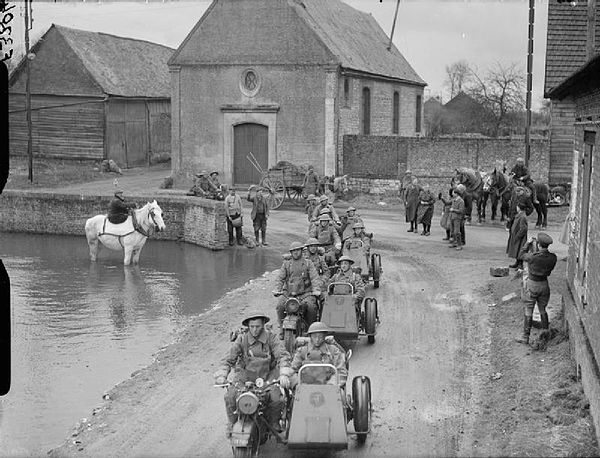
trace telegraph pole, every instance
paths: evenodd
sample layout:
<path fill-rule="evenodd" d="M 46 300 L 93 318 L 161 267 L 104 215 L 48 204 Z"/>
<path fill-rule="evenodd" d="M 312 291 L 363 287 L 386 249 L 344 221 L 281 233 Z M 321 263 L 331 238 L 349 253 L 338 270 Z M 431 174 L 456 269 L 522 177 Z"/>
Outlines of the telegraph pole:
<path fill-rule="evenodd" d="M 28 162 L 28 177 L 30 182 L 33 183 L 33 159 L 32 136 L 31 104 L 30 81 L 29 31 L 31 27 L 30 9 L 32 0 L 24 0 L 25 14 L 24 13 L 25 27 L 25 68 L 26 74 L 25 101 L 26 115 L 28 138 L 27 142 Z"/>
<path fill-rule="evenodd" d="M 536 0 L 529 0 L 529 17 L 528 40 L 527 71 L 527 81 L 526 104 L 526 119 L 525 142 L 525 165 L 529 167 L 530 153 L 530 133 L 531 127 L 532 79 L 533 53 L 534 20 L 535 14 L 534 4 Z"/>

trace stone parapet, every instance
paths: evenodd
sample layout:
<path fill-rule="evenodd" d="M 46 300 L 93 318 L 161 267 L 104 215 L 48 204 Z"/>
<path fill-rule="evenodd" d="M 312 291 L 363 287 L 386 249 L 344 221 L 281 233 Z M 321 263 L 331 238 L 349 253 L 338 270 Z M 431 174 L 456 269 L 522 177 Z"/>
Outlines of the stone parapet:
<path fill-rule="evenodd" d="M 48 192 L 7 190 L 0 197 L 0 231 L 73 235 L 85 236 L 84 226 L 87 219 L 98 214 L 106 214 L 112 196 L 94 196 L 70 193 L 56 193 Z M 156 199 L 161 208 L 166 226 L 166 231 L 153 234 L 152 239 L 184 241 L 215 250 L 224 249 L 228 241 L 225 218 L 225 206 L 223 202 L 194 197 L 171 195 Z M 155 198 L 139 194 L 129 194 L 128 199 L 142 206 Z"/>

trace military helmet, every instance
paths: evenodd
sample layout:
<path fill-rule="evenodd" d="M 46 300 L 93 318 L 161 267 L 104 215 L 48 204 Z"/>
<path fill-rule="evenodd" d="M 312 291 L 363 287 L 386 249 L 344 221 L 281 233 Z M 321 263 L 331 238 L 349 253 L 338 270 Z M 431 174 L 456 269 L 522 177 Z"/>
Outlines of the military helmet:
<path fill-rule="evenodd" d="M 364 229 L 364 227 L 365 227 L 363 223 L 359 221 L 360 222 L 356 222 L 353 226 L 353 229 L 355 229 L 359 228 Z"/>
<path fill-rule="evenodd" d="M 464 184 L 458 184 L 456 187 L 456 191 L 460 193 L 464 193 L 466 190 L 466 188 Z"/>
<path fill-rule="evenodd" d="M 352 265 L 355 262 L 351 257 L 344 255 L 340 257 L 337 263 L 337 264 L 341 264 L 342 261 L 349 261 Z"/>
<path fill-rule="evenodd" d="M 322 202 L 326 201 L 328 200 L 328 196 L 324 195 L 322 195 L 319 197 L 319 201 Z"/>
<path fill-rule="evenodd" d="M 305 247 L 299 242 L 296 241 L 291 243 L 289 250 L 291 252 L 297 250 L 302 249 Z"/>
<path fill-rule="evenodd" d="M 307 332 L 308 335 L 319 332 L 325 332 L 323 333 L 331 332 L 331 330 L 325 323 L 318 321 L 317 322 L 313 322 L 310 326 Z"/>
<path fill-rule="evenodd" d="M 215 175 L 219 175 L 219 172 L 215 170 L 214 170 L 210 172 L 210 176 L 217 174 Z"/>
<path fill-rule="evenodd" d="M 200 178 L 201 177 L 208 175 L 208 172 L 205 170 L 204 170 L 200 171 L 200 172 L 196 174 L 196 177 Z"/>
<path fill-rule="evenodd" d="M 309 194 L 307 198 L 308 201 L 316 200 L 316 196 L 313 194 Z"/>
<path fill-rule="evenodd" d="M 263 324 L 268 322 L 269 320 L 270 322 L 270 318 L 264 314 L 260 312 L 251 312 L 243 319 L 242 324 L 244 326 L 248 326 L 248 323 L 250 320 L 262 318 L 263 320 Z"/>
<path fill-rule="evenodd" d="M 326 214 L 323 214 L 319 216 L 318 220 L 319 222 L 324 221 L 330 222 L 331 220 L 330 216 Z"/>
<path fill-rule="evenodd" d="M 114 194 L 115 197 L 119 195 L 123 195 L 124 191 L 121 189 L 119 189 L 115 191 Z"/>
<path fill-rule="evenodd" d="M 312 237 L 308 239 L 305 244 L 306 247 L 316 245 L 320 245 L 319 241 L 316 238 Z"/>
<path fill-rule="evenodd" d="M 356 211 L 356 208 L 351 206 L 345 211 L 348 213 L 352 211 Z"/>
<path fill-rule="evenodd" d="M 319 215 L 327 214 L 331 214 L 331 209 L 329 207 L 326 207 L 321 209 L 320 208 Z"/>

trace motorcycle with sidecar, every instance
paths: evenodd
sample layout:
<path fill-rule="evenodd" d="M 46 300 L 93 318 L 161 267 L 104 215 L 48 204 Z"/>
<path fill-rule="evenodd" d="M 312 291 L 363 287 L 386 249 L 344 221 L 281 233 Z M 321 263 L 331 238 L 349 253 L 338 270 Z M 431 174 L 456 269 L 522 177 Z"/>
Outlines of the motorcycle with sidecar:
<path fill-rule="evenodd" d="M 293 405 L 287 439 L 287 444 L 290 449 L 322 449 L 339 450 L 348 448 L 348 436 L 356 435 L 358 443 L 364 443 L 370 430 L 372 408 L 370 379 L 366 376 L 357 376 L 353 378 L 351 395 L 346 395 L 346 388 L 339 385 L 339 376 L 334 365 L 322 363 L 313 363 L 303 365 L 298 372 L 298 383 L 295 389 Z M 314 371 L 328 370 L 334 383 L 320 383 L 316 381 L 321 377 L 314 377 Z M 354 431 L 348 430 L 348 422 L 353 419 Z"/>
<path fill-rule="evenodd" d="M 368 248 L 362 240 L 355 238 L 347 238 L 343 244 L 342 255 L 346 255 L 354 260 L 353 270 L 361 272 L 360 274 L 364 282 L 368 283 L 372 278 L 375 289 L 379 287 L 382 270 L 381 263 L 381 256 L 377 253 L 370 253 Z"/>
<path fill-rule="evenodd" d="M 303 313 L 301 303 L 296 294 L 285 295 L 285 293 L 281 291 L 273 291 L 273 296 L 278 297 L 284 295 L 286 299 L 284 306 L 284 317 L 282 325 L 283 331 L 283 338 L 285 347 L 288 352 L 293 355 L 294 353 L 296 338 L 299 337 L 304 336 L 308 328 L 309 323 L 306 322 L 306 318 Z M 317 296 L 317 303 L 320 294 L 312 294 Z"/>
<path fill-rule="evenodd" d="M 363 300 L 359 312 L 355 309 L 354 288 L 350 283 L 340 282 L 335 282 L 328 286 L 327 293 L 322 308 L 320 320 L 328 326 L 337 340 L 346 341 L 356 341 L 361 336 L 367 335 L 367 339 L 370 344 L 375 342 L 376 328 L 379 323 L 378 310 L 378 305 L 376 299 L 368 297 Z"/>

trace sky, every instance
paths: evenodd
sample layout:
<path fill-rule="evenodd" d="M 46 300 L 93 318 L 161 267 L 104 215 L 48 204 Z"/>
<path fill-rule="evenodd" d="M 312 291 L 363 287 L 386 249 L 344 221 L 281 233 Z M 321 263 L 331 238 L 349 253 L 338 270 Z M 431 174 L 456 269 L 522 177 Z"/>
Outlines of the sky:
<path fill-rule="evenodd" d="M 445 66 L 464 59 L 481 74 L 497 63 L 508 65 L 517 63 L 525 75 L 528 39 L 529 0 L 401 0 L 394 34 L 393 42 L 420 76 L 427 82 L 426 96 L 441 96 L 443 102 L 448 101 L 449 95 L 444 83 L 446 79 Z M 199 0 L 192 2 L 92 2 L 33 2 L 33 28 L 30 33 L 32 42 L 43 34 L 52 23 L 70 27 L 148 40 L 177 48 L 210 5 L 210 1 Z M 543 100 L 544 60 L 545 54 L 548 0 L 535 0 L 533 80 L 532 101 L 534 109 L 539 109 Z M 388 36 L 391 31 L 397 0 L 343 0 L 350 6 L 373 15 Z M 23 6 L 19 1 L 12 23 L 12 36 L 15 40 L 15 51 L 24 49 Z"/>

